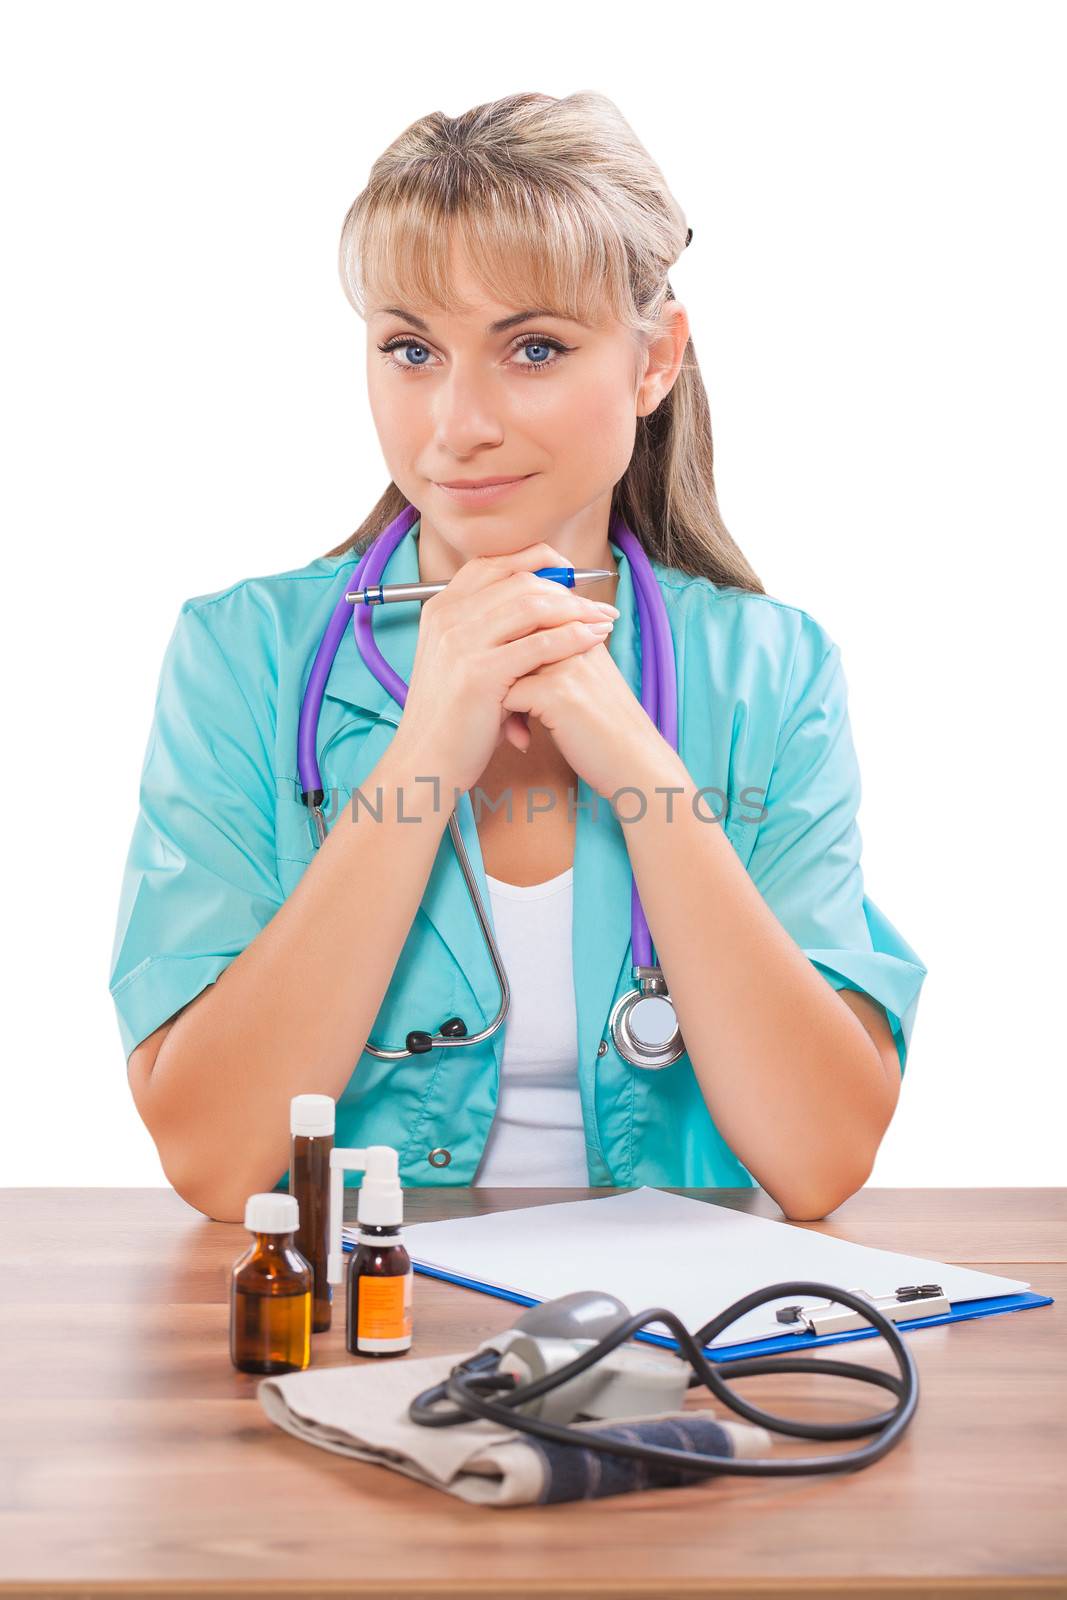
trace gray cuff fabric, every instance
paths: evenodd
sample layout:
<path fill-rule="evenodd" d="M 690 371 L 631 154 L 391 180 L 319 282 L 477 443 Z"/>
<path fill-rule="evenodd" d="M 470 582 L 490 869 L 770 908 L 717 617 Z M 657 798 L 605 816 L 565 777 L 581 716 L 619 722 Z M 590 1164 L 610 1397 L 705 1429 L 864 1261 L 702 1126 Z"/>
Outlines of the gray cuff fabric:
<path fill-rule="evenodd" d="M 429 1428 L 411 1421 L 407 1410 L 413 1397 L 445 1379 L 461 1357 L 449 1355 L 379 1364 L 312 1369 L 260 1380 L 256 1394 L 269 1419 L 298 1438 L 334 1452 L 393 1469 L 472 1503 L 499 1507 L 601 1497 L 624 1492 L 708 1481 L 703 1477 L 569 1444 L 552 1444 L 481 1419 L 449 1428 Z M 581 1430 L 602 1432 L 671 1448 L 738 1457 L 752 1457 L 768 1452 L 772 1441 L 767 1429 L 744 1422 L 719 1420 L 706 1406 L 657 1416 L 575 1424 Z"/>

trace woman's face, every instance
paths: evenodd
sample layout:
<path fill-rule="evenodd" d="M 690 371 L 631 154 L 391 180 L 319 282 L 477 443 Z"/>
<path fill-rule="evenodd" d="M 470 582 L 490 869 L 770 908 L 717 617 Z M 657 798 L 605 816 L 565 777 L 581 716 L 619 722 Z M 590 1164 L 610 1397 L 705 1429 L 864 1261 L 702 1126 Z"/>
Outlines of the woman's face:
<path fill-rule="evenodd" d="M 420 512 L 420 571 L 425 581 L 446 579 L 473 555 L 509 553 L 543 539 L 581 565 L 609 565 L 607 537 L 612 489 L 626 471 L 633 450 L 637 418 L 654 410 L 677 376 L 690 330 L 685 310 L 677 301 L 667 302 L 663 333 L 647 348 L 616 322 L 593 328 L 558 315 L 520 314 L 527 308 L 488 301 L 466 262 L 457 262 L 455 282 L 458 295 L 473 311 L 443 313 L 436 308 L 371 304 L 367 309 L 369 399 L 382 450 L 393 481 Z M 523 480 L 502 493 L 483 497 L 451 494 L 443 483 L 516 476 Z"/>

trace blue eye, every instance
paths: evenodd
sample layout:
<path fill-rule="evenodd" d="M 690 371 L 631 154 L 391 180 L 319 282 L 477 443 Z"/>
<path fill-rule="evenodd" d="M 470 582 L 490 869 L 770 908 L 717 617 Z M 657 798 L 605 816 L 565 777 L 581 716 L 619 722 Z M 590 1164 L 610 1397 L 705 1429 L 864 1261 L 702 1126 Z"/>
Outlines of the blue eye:
<path fill-rule="evenodd" d="M 528 341 L 518 348 L 524 352 L 535 351 L 551 352 L 552 347 L 546 341 Z M 553 364 L 551 360 L 533 360 L 529 362 L 520 362 L 519 365 L 544 366 Z"/>
<path fill-rule="evenodd" d="M 396 349 L 402 349 L 422 353 L 423 359 L 416 362 L 392 362 L 388 364 L 404 367 L 420 367 L 425 365 L 425 359 L 429 354 L 427 348 L 412 340 L 405 341 L 392 341 L 378 348 L 387 354 Z"/>
<path fill-rule="evenodd" d="M 526 335 L 516 340 L 512 347 L 512 353 L 531 351 L 542 352 L 540 358 L 514 363 L 526 373 L 538 373 L 558 365 L 560 360 L 574 348 L 548 336 L 532 336 Z M 397 336 L 377 347 L 390 367 L 408 372 L 428 370 L 429 348 L 410 336 Z M 422 356 L 419 360 L 392 361 L 391 352 L 403 349 Z"/>

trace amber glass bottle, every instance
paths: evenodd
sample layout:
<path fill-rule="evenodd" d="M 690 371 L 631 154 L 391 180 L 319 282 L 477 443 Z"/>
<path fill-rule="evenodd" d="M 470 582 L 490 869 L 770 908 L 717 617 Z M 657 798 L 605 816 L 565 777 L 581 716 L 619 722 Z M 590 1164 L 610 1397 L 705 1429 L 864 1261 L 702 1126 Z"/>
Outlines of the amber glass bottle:
<path fill-rule="evenodd" d="M 313 1300 L 312 1333 L 327 1331 L 331 1325 L 331 1290 L 327 1273 L 329 1183 L 330 1179 L 330 1153 L 334 1145 L 335 1103 L 329 1095 L 306 1094 L 293 1097 L 290 1105 L 291 1153 L 289 1175 L 289 1191 L 298 1201 L 300 1222 L 295 1245 L 313 1269 Z"/>
<path fill-rule="evenodd" d="M 399 1225 L 375 1225 L 360 1220 L 357 1247 L 349 1258 L 347 1285 L 346 1347 L 353 1355 L 382 1357 L 404 1354 L 412 1347 L 412 1301 L 413 1269 L 409 1254 L 399 1236 Z"/>
<path fill-rule="evenodd" d="M 299 1218 L 298 1204 L 294 1196 L 274 1192 L 251 1195 L 246 1203 L 245 1227 L 255 1235 L 253 1246 L 236 1262 L 231 1275 L 230 1312 L 230 1350 L 232 1363 L 241 1371 L 260 1374 L 277 1374 L 306 1368 L 310 1364 L 313 1274 L 311 1266 L 295 1247 L 295 1235 Z"/>

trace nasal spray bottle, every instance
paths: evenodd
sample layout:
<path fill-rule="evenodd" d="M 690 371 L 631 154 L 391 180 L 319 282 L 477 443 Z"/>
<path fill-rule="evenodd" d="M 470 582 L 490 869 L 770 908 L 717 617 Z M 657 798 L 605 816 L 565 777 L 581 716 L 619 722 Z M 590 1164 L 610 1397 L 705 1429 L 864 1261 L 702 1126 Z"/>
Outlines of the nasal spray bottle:
<path fill-rule="evenodd" d="M 346 1349 L 359 1356 L 401 1355 L 411 1349 L 413 1267 L 399 1233 L 404 1214 L 396 1148 L 378 1144 L 366 1148 L 334 1148 L 330 1155 L 330 1249 L 328 1267 L 329 1282 L 336 1287 L 346 1286 Z M 346 1169 L 364 1172 L 357 1203 L 358 1232 L 356 1249 L 349 1256 L 346 1273 L 342 1240 L 344 1179 Z"/>

